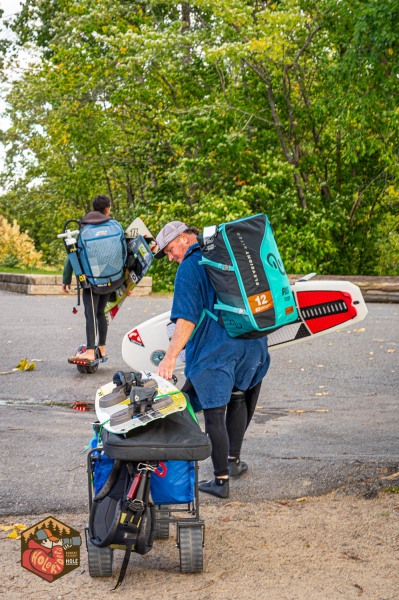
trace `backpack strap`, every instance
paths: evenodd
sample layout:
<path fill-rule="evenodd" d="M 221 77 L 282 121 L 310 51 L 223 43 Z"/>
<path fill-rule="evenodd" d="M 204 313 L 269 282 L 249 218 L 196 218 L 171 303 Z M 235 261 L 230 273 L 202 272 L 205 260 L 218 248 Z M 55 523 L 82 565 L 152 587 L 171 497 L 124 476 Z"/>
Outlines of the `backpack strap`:
<path fill-rule="evenodd" d="M 217 322 L 218 321 L 218 317 L 212 313 L 212 312 L 205 308 L 204 308 L 201 315 L 199 320 L 189 339 L 192 340 L 195 334 L 199 328 L 202 323 L 202 322 L 206 315 L 207 315 Z"/>
<path fill-rule="evenodd" d="M 97 494 L 93 500 L 98 502 L 98 501 L 104 498 L 111 490 L 119 476 L 121 469 L 122 465 L 122 461 L 119 459 L 115 459 L 114 463 L 107 479 L 100 491 Z"/>
<path fill-rule="evenodd" d="M 215 309 L 233 313 L 240 315 L 248 315 L 248 311 L 245 309 L 236 307 L 219 302 L 214 305 Z"/>
<path fill-rule="evenodd" d="M 235 271 L 235 270 L 234 266 L 221 263 L 218 263 L 210 260 L 204 257 L 202 257 L 202 259 L 197 263 L 201 265 L 209 266 L 225 271 Z"/>
<path fill-rule="evenodd" d="M 116 584 L 112 591 L 115 591 L 122 583 L 124 579 L 133 548 L 137 542 L 138 535 L 149 500 L 150 482 L 150 471 L 144 470 L 136 492 L 131 499 L 127 499 L 125 503 L 126 512 L 123 516 L 123 527 L 136 529 L 135 535 L 126 530 L 126 549 L 118 579 Z"/>

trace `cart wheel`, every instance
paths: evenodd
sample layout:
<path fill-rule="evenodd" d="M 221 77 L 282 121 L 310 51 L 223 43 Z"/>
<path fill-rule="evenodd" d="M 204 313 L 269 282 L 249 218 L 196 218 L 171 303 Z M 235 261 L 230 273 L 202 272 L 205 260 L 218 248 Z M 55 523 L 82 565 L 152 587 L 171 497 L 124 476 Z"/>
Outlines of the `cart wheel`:
<path fill-rule="evenodd" d="M 80 373 L 89 374 L 94 374 L 98 369 L 98 364 L 92 366 L 78 365 L 77 364 L 77 368 Z"/>
<path fill-rule="evenodd" d="M 112 577 L 113 557 L 113 550 L 108 547 L 100 548 L 94 545 L 88 539 L 87 541 L 88 563 L 89 573 L 92 578 L 97 577 Z"/>
<path fill-rule="evenodd" d="M 179 541 L 180 563 L 180 569 L 181 573 L 194 573 L 203 571 L 203 533 L 201 527 L 179 527 Z"/>
<path fill-rule="evenodd" d="M 169 538 L 169 525 L 170 511 L 163 508 L 156 508 L 156 517 L 154 534 L 154 538 L 159 539 L 165 539 Z"/>

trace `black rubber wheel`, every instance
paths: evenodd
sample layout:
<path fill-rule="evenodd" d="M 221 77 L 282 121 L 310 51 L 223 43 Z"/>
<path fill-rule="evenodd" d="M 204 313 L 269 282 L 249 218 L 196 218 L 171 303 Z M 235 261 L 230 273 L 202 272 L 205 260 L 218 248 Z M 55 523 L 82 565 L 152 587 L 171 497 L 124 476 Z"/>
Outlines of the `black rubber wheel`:
<path fill-rule="evenodd" d="M 97 547 L 88 540 L 87 541 L 88 563 L 89 573 L 92 578 L 99 577 L 112 577 L 113 561 L 113 549 L 107 547 L 101 548 Z"/>
<path fill-rule="evenodd" d="M 192 527 L 187 526 L 179 528 L 179 541 L 180 563 L 180 569 L 181 573 L 195 573 L 203 571 L 203 535 L 201 527 Z"/>
<path fill-rule="evenodd" d="M 92 366 L 78 365 L 77 364 L 77 368 L 80 373 L 89 374 L 94 374 L 98 369 L 98 364 Z"/>
<path fill-rule="evenodd" d="M 165 539 L 169 538 L 169 525 L 170 511 L 164 508 L 160 508 L 156 507 L 156 517 L 154 535 L 154 539 Z"/>

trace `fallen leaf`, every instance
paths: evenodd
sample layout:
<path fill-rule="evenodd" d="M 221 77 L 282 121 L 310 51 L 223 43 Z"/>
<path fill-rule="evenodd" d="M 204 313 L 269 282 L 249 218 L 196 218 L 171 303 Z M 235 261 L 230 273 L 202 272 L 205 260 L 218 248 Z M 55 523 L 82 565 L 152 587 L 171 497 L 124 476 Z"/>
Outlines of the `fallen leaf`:
<path fill-rule="evenodd" d="M 35 369 L 36 365 L 34 362 L 29 362 L 29 360 L 27 359 L 22 359 L 18 364 L 16 368 L 16 370 L 26 371 L 30 371 Z"/>
<path fill-rule="evenodd" d="M 387 353 L 395 353 L 396 351 L 396 349 L 389 349 L 388 348 Z"/>
<path fill-rule="evenodd" d="M 303 502 L 307 501 L 307 497 L 299 497 L 301 498 L 297 498 L 296 501 L 297 502 Z"/>
<path fill-rule="evenodd" d="M 23 524 L 19 523 L 15 523 L 15 524 L 8 526 L 0 526 L 1 531 L 11 531 L 12 532 L 7 534 L 7 537 L 11 539 L 20 539 L 20 535 L 21 531 L 24 531 L 28 528 Z"/>

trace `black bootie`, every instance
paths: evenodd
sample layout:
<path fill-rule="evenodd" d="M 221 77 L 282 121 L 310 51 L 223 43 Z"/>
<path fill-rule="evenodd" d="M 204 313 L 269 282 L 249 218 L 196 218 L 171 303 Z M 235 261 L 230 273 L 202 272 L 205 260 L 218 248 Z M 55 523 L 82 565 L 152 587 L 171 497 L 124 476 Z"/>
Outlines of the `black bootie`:
<path fill-rule="evenodd" d="M 198 489 L 203 492 L 222 498 L 229 498 L 229 480 L 215 477 L 215 478 L 209 481 L 203 481 L 199 482 Z"/>

